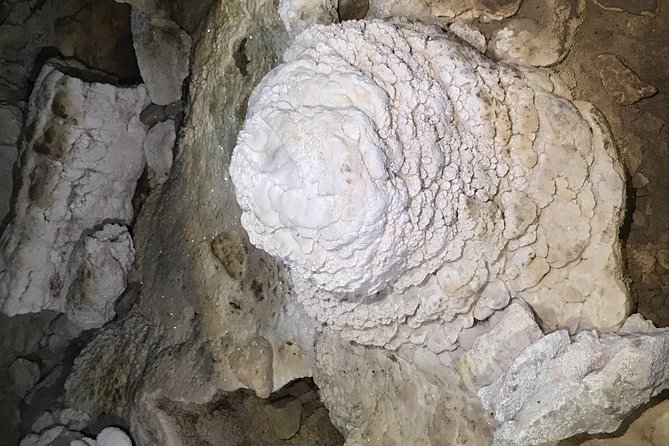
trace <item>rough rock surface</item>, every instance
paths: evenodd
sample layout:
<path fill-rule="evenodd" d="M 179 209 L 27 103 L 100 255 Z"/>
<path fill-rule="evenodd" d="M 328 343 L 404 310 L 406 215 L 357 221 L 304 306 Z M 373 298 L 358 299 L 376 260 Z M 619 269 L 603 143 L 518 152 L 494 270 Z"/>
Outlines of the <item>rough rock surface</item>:
<path fill-rule="evenodd" d="M 0 103 L 0 223 L 2 221 L 9 210 L 13 187 L 13 169 L 17 156 L 17 143 L 22 123 L 23 115 L 21 110 L 18 106 L 11 104 L 4 104 Z"/>
<path fill-rule="evenodd" d="M 69 290 L 66 299 L 65 312 L 69 319 L 84 330 L 101 327 L 115 316 L 114 303 L 126 288 L 128 275 L 134 260 L 134 249 L 132 239 L 125 226 L 107 224 L 97 231 L 83 236 L 72 251 L 63 281 L 63 288 Z"/>
<path fill-rule="evenodd" d="M 97 82 L 89 82 L 67 74 L 72 69 L 52 62 L 43 67 L 30 98 L 20 151 L 20 184 L 13 218 L 0 238 L 0 308 L 8 315 L 51 309 L 64 312 L 75 286 L 86 286 L 85 278 L 68 278 L 68 269 L 77 243 L 85 243 L 87 236 L 105 222 L 112 221 L 127 225 L 133 218 L 132 198 L 136 184 L 145 164 L 142 146 L 146 131 L 139 119 L 139 114 L 146 103 L 146 92 L 142 86 L 123 88 Z M 97 277 L 103 277 L 106 271 L 96 271 Z"/>
<path fill-rule="evenodd" d="M 603 85 L 613 96 L 620 105 L 630 105 L 635 103 L 644 98 L 649 97 L 657 93 L 657 88 L 643 81 L 614 55 L 608 54 L 603 54 L 594 59 Z"/>
<path fill-rule="evenodd" d="M 14 386 L 14 391 L 21 397 L 23 397 L 36 385 L 40 378 L 40 369 L 38 364 L 27 359 L 23 358 L 18 358 L 9 366 L 9 374 Z"/>
<path fill-rule="evenodd" d="M 628 310 L 628 294 L 623 282 L 617 233 L 623 209 L 624 187 L 622 171 L 602 117 L 587 103 L 574 104 L 552 93 L 554 85 L 547 73 L 494 63 L 458 39 L 435 28 L 375 21 L 313 27 L 300 35 L 285 55 L 285 63 L 271 72 L 256 88 L 249 102 L 247 118 L 232 159 L 230 171 L 242 211 L 242 222 L 253 244 L 284 260 L 290 269 L 296 297 L 313 317 L 359 343 L 395 348 L 406 343 L 429 346 L 435 354 L 455 347 L 459 331 L 507 304 L 510 294 L 524 298 L 547 327 L 614 329 L 621 324 Z M 318 93 L 327 87 L 328 97 Z"/>
<path fill-rule="evenodd" d="M 94 418 L 107 413 L 127 420 L 135 444 L 198 444 L 193 438 L 222 438 L 221 429 L 230 426 L 230 437 L 240 441 L 264 437 L 252 429 L 266 429 L 256 425 L 258 411 L 234 414 L 234 421 L 225 421 L 225 414 L 212 415 L 210 401 L 247 386 L 262 396 L 312 372 L 315 328 L 301 307 L 285 300 L 286 287 L 279 263 L 249 244 L 239 223 L 240 212 L 234 199 L 232 183 L 226 179 L 230 153 L 243 118 L 245 105 L 253 86 L 275 64 L 287 38 L 273 2 L 217 1 L 195 53 L 189 91 L 191 99 L 169 180 L 147 200 L 133 230 L 138 268 L 130 280 L 137 289 L 136 303 L 126 315 L 105 326 L 77 357 L 65 387 L 67 405 L 85 409 Z M 336 444 L 342 440 L 335 431 L 321 428 L 327 424 L 327 412 L 321 407 L 317 417 L 307 417 L 299 432 L 285 444 Z M 184 425 L 183 411 L 194 411 L 200 418 L 196 432 Z M 277 445 L 275 433 L 270 438 L 254 444 Z M 248 432 L 240 431 L 237 426 L 246 426 Z"/>
<path fill-rule="evenodd" d="M 132 446 L 132 442 L 128 435 L 122 430 L 116 427 L 106 427 L 97 435 L 96 440 L 97 446 Z"/>
<path fill-rule="evenodd" d="M 158 122 L 149 129 L 147 136 L 144 142 L 144 151 L 150 172 L 150 176 L 149 180 L 153 187 L 162 184 L 167 180 L 173 161 L 173 149 L 176 139 L 175 124 L 173 120 L 169 119 L 162 122 Z"/>
<path fill-rule="evenodd" d="M 444 365 L 424 348 L 415 348 L 401 353 L 393 352 L 380 348 L 371 348 L 350 343 L 331 330 L 326 330 L 319 339 L 317 346 L 317 361 L 314 378 L 320 389 L 321 398 L 329 408 L 332 421 L 346 437 L 346 444 L 351 446 L 366 444 L 390 446 L 414 445 L 419 446 L 436 445 L 486 445 L 491 443 L 486 416 L 475 396 L 469 393 L 462 387 L 454 370 Z"/>
<path fill-rule="evenodd" d="M 595 433 L 616 431 L 629 411 L 648 401 L 651 397 L 669 387 L 669 330 L 653 330 L 646 332 L 598 335 L 595 331 L 582 331 L 572 341 L 566 331 L 558 330 L 542 338 L 523 351 L 504 375 L 488 386 L 481 389 L 478 394 L 484 406 L 492 412 L 500 424 L 495 433 L 495 444 L 520 446 L 567 438 L 581 432 Z"/>
<path fill-rule="evenodd" d="M 192 42 L 189 34 L 172 21 L 164 18 L 155 17 L 150 14 L 139 10 L 133 9 L 131 17 L 131 26 L 135 51 L 140 72 L 152 102 L 159 105 L 166 105 L 179 100 L 182 95 L 182 85 L 189 72 L 189 62 Z"/>
<path fill-rule="evenodd" d="M 289 35 L 294 36 L 298 34 L 314 24 L 329 24 L 339 22 L 338 9 L 338 0 L 280 0 L 278 10 L 280 16 Z"/>
<path fill-rule="evenodd" d="M 595 3 L 605 9 L 616 11 L 642 15 L 651 15 L 655 13 L 660 2 L 657 0 L 595 0 Z"/>
<path fill-rule="evenodd" d="M 370 0 L 370 15 L 377 18 L 396 17 L 412 17 L 424 19 L 434 18 L 451 21 L 466 21 L 477 18 L 483 21 L 498 20 L 514 15 L 517 11 L 523 0 L 423 0 L 415 2 L 408 2 L 404 0 Z"/>
<path fill-rule="evenodd" d="M 542 337 L 543 333 L 537 323 L 529 306 L 523 300 L 514 300 L 507 308 L 494 314 L 490 319 L 490 330 L 476 337 L 472 345 L 463 355 L 457 364 L 457 368 L 465 382 L 471 390 L 475 391 L 490 384 L 502 375 L 525 348 Z"/>
<path fill-rule="evenodd" d="M 551 66 L 564 58 L 571 46 L 576 32 L 584 18 L 585 0 L 525 0 L 522 10 L 545 10 L 546 14 L 536 14 L 532 17 L 527 17 L 521 14 L 506 21 L 503 28 L 497 31 L 491 40 L 490 46 L 491 52 L 497 59 L 535 66 Z"/>
<path fill-rule="evenodd" d="M 23 438 L 19 444 L 19 446 L 43 446 L 64 445 L 68 445 L 72 442 L 84 437 L 80 432 L 74 432 L 69 430 L 63 426 L 53 426 L 38 434 L 36 433 L 30 434 Z"/>
<path fill-rule="evenodd" d="M 663 446 L 669 444 L 669 400 L 665 400 L 647 410 L 631 423 L 622 436 L 612 438 L 592 439 L 584 442 L 579 446 Z"/>

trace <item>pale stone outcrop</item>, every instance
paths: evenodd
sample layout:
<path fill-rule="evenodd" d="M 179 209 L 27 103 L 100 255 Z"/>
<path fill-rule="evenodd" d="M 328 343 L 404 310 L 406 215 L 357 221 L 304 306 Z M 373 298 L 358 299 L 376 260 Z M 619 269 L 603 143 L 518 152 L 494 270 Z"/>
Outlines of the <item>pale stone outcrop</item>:
<path fill-rule="evenodd" d="M 132 196 L 145 163 L 142 145 L 147 131 L 138 118 L 147 101 L 145 87 L 120 87 L 99 82 L 97 73 L 89 74 L 95 81 L 86 81 L 73 75 L 87 75 L 82 69 L 53 61 L 46 64 L 37 79 L 27 107 L 26 121 L 19 151 L 20 180 L 12 219 L 0 239 L 0 310 L 9 315 L 48 310 L 64 311 L 83 311 L 75 300 L 94 290 L 107 293 L 93 297 L 99 302 L 89 309 L 97 312 L 100 299 L 106 300 L 106 309 L 100 319 L 85 321 L 81 313 L 76 318 L 89 328 L 110 318 L 109 307 L 125 287 L 125 276 L 132 261 L 132 243 L 125 227 L 133 218 Z M 102 226 L 109 222 L 115 222 L 112 226 Z M 94 277 L 94 284 L 87 281 Z"/>
<path fill-rule="evenodd" d="M 490 385 L 481 389 L 478 394 L 484 406 L 493 413 L 500 424 L 495 433 L 495 446 L 521 446 L 562 439 L 584 432 L 592 433 L 611 432 L 616 430 L 630 411 L 638 407 L 663 390 L 669 388 L 669 329 L 658 330 L 651 328 L 641 332 L 625 332 L 618 334 L 599 334 L 594 331 L 581 331 L 572 341 L 565 330 L 558 330 L 542 338 L 524 350 L 503 375 Z M 639 327 L 639 323 L 635 322 L 626 328 Z"/>

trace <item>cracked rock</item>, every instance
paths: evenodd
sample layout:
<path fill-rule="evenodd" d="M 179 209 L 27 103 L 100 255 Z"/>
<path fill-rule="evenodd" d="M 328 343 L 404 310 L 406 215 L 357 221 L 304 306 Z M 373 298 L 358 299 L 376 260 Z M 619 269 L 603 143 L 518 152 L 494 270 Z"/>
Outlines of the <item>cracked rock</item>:
<path fill-rule="evenodd" d="M 0 239 L 0 310 L 9 315 L 33 312 L 49 309 L 63 312 L 78 306 L 69 301 L 77 287 L 94 285 L 74 278 L 74 264 L 82 262 L 77 256 L 85 253 L 88 234 L 97 232 L 105 222 L 113 221 L 125 226 L 133 220 L 132 196 L 145 164 L 142 146 L 147 131 L 139 120 L 139 115 L 147 102 L 146 92 L 143 86 L 124 88 L 98 82 L 90 82 L 64 73 L 68 68 L 51 61 L 45 65 L 37 79 L 27 107 L 27 115 L 20 149 L 20 185 L 13 217 Z M 102 260 L 101 253 L 92 253 L 81 265 L 93 275 L 91 261 L 111 262 L 113 271 L 121 272 L 113 265 L 117 260 L 123 264 L 127 259 L 127 253 L 116 259 Z M 96 276 L 95 286 L 106 288 L 101 284 L 113 279 Z M 87 74 L 77 68 L 74 72 L 83 76 Z M 127 232 L 123 243 L 128 246 Z M 109 252 L 116 256 L 115 247 Z M 75 249 L 79 242 L 84 247 Z M 104 274 L 103 269 L 94 274 Z"/>
<path fill-rule="evenodd" d="M 615 55 L 607 54 L 601 54 L 595 60 L 595 66 L 597 67 L 602 84 L 620 105 L 630 105 L 635 103 L 642 99 L 650 97 L 657 93 L 657 88 L 643 81 L 621 61 Z"/>
<path fill-rule="evenodd" d="M 594 331 L 582 331 L 572 341 L 566 331 L 558 330 L 542 338 L 524 350 L 502 377 L 478 392 L 484 406 L 493 413 L 500 425 L 495 432 L 495 444 L 513 446 L 530 445 L 567 438 L 581 432 L 594 433 L 616 431 L 629 411 L 640 406 L 669 386 L 669 330 L 652 329 L 648 331 L 619 334 L 599 334 Z"/>

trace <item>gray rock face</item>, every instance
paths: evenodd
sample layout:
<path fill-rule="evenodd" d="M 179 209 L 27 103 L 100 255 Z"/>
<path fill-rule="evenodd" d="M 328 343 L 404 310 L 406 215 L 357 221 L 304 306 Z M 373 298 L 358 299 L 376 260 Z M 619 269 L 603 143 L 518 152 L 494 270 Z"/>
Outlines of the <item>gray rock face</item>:
<path fill-rule="evenodd" d="M 571 341 L 566 331 L 559 330 L 544 337 L 523 351 L 503 376 L 478 392 L 484 406 L 492 412 L 500 425 L 495 433 L 495 444 L 502 446 L 532 445 L 565 438 L 582 432 L 595 433 L 615 431 L 629 412 L 646 402 L 654 395 L 669 387 L 669 330 L 611 335 L 599 335 L 594 331 L 582 331 Z"/>
<path fill-rule="evenodd" d="M 160 185 L 166 181 L 172 165 L 173 158 L 173 154 L 172 150 L 176 139 L 175 124 L 173 120 L 170 119 L 165 121 L 156 123 L 149 131 L 144 143 L 144 150 L 150 172 L 150 182 L 156 185 Z"/>
<path fill-rule="evenodd" d="M 124 225 L 133 219 L 132 199 L 137 180 L 144 168 L 145 160 L 142 148 L 146 130 L 139 120 L 139 115 L 147 102 L 145 87 L 122 88 L 102 83 L 85 81 L 67 74 L 68 68 L 53 62 L 45 65 L 36 82 L 28 104 L 26 123 L 20 149 L 20 183 L 13 218 L 0 238 L 0 310 L 9 315 L 33 312 L 49 309 L 64 312 L 68 306 L 67 300 L 83 282 L 72 277 L 74 265 L 82 262 L 81 256 L 93 247 L 87 240 L 88 234 L 95 233 L 102 224 L 111 221 Z M 90 254 L 86 261 L 104 262 L 102 253 Z M 110 271 L 95 271 L 97 286 L 102 286 L 101 277 Z M 101 243 L 109 236 L 104 228 L 95 238 Z M 128 258 L 128 243 L 125 237 L 124 259 Z M 104 248 L 114 253 L 119 246 Z M 75 250 L 78 243 L 84 247 Z"/>
<path fill-rule="evenodd" d="M 17 149 L 16 145 L 20 132 L 23 115 L 21 109 L 13 104 L 0 104 L 0 221 L 4 218 L 9 209 L 13 186 L 12 181 L 13 168 L 17 155 Z"/>
<path fill-rule="evenodd" d="M 13 362 L 9 368 L 9 374 L 14 386 L 14 390 L 19 396 L 23 397 L 38 383 L 40 376 L 40 370 L 39 365 L 29 360 L 22 358 L 18 358 Z"/>
<path fill-rule="evenodd" d="M 597 67 L 602 84 L 613 96 L 620 105 L 630 105 L 635 103 L 642 99 L 652 96 L 658 92 L 657 88 L 643 81 L 621 61 L 615 55 L 607 54 L 601 54 L 595 60 L 595 66 Z"/>
<path fill-rule="evenodd" d="M 175 23 L 170 20 L 154 17 L 147 13 L 134 9 L 132 13 L 131 27 L 133 35 L 133 42 L 141 75 L 147 88 L 152 102 L 159 105 L 166 105 L 179 100 L 181 96 L 182 85 L 189 72 L 189 61 L 191 46 L 191 37 Z"/>

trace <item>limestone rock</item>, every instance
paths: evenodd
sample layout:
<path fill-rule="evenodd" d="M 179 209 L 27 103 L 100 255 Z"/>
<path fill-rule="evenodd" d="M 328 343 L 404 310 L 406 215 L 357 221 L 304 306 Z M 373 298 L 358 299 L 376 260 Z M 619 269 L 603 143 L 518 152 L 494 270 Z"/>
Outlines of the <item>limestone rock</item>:
<path fill-rule="evenodd" d="M 14 167 L 17 157 L 17 150 L 16 146 L 6 145 L 0 145 L 0 223 L 9 211 L 13 188 L 13 173 Z"/>
<path fill-rule="evenodd" d="M 543 333 L 535 320 L 534 315 L 528 305 L 523 300 L 514 300 L 508 307 L 492 316 L 490 321 L 492 328 L 487 332 L 477 337 L 472 346 L 461 358 L 457 366 L 464 382 L 474 391 L 490 384 L 502 375 L 525 348 L 542 337 Z"/>
<path fill-rule="evenodd" d="M 23 114 L 20 108 L 16 105 L 0 103 L 0 223 L 8 212 L 13 188 L 13 170 L 17 155 L 17 142 L 21 128 L 23 118 Z"/>
<path fill-rule="evenodd" d="M 596 0 L 594 2 L 604 9 L 630 13 L 640 15 L 653 15 L 658 8 L 659 3 L 658 0 Z"/>
<path fill-rule="evenodd" d="M 144 151 L 148 166 L 151 170 L 150 176 L 149 180 L 154 187 L 164 183 L 167 179 L 172 165 L 173 157 L 173 149 L 176 138 L 175 125 L 174 121 L 168 120 L 156 123 L 153 127 L 151 127 L 144 142 Z"/>
<path fill-rule="evenodd" d="M 264 409 L 264 413 L 270 425 L 274 430 L 278 438 L 282 440 L 287 440 L 291 438 L 297 433 L 300 428 L 302 409 L 302 404 L 299 399 L 288 397 L 267 405 Z"/>
<path fill-rule="evenodd" d="M 630 105 L 635 103 L 642 99 L 652 96 L 657 93 L 657 88 L 643 81 L 621 61 L 615 55 L 607 54 L 601 54 L 595 60 L 595 66 L 597 67 L 602 84 L 620 105 Z"/>
<path fill-rule="evenodd" d="M 132 446 L 132 442 L 128 435 L 122 430 L 116 427 L 108 427 L 99 432 L 96 438 L 97 446 Z"/>
<path fill-rule="evenodd" d="M 146 131 L 138 118 L 147 101 L 145 87 L 119 87 L 99 82 L 90 82 L 65 74 L 66 71 L 86 75 L 77 68 L 72 70 L 55 62 L 45 64 L 36 82 L 28 104 L 27 118 L 21 145 L 20 184 L 13 218 L 0 239 L 0 309 L 9 315 L 47 310 L 65 311 L 70 290 L 65 285 L 68 267 L 77 243 L 84 243 L 88 233 L 95 232 L 97 227 L 110 220 L 125 224 L 131 223 L 133 217 L 132 196 L 145 164 L 142 146 Z"/>
<path fill-rule="evenodd" d="M 451 19 L 467 20 L 474 18 L 480 18 L 485 21 L 494 20 L 499 20 L 514 15 L 517 11 L 523 0 L 437 0 L 431 2 L 433 13 L 436 17 Z"/>
<path fill-rule="evenodd" d="M 83 236 L 72 252 L 63 281 L 63 288 L 67 290 L 65 312 L 70 320 L 85 330 L 102 326 L 114 317 L 114 304 L 126 287 L 128 274 L 134 260 L 134 249 L 132 239 L 125 226 L 107 224 L 97 231 Z"/>
<path fill-rule="evenodd" d="M 321 398 L 328 408 L 333 422 L 345 436 L 347 445 L 370 444 L 388 446 L 420 445 L 425 446 L 458 445 L 491 445 L 491 434 L 488 429 L 486 416 L 474 396 L 462 387 L 456 373 L 453 369 L 442 364 L 422 348 L 415 348 L 406 356 L 402 353 L 352 344 L 330 330 L 326 330 L 317 343 L 317 362 L 314 379 L 319 387 Z M 425 354 L 425 361 L 420 360 Z"/>
<path fill-rule="evenodd" d="M 669 400 L 665 400 L 648 409 L 638 418 L 633 421 L 622 435 L 618 437 L 602 439 L 594 439 L 583 442 L 580 446 L 660 446 L 669 445 Z"/>
<path fill-rule="evenodd" d="M 662 268 L 666 270 L 669 270 L 669 250 L 665 249 L 662 249 L 657 252 L 657 261 Z"/>
<path fill-rule="evenodd" d="M 496 32 L 491 41 L 490 45 L 492 54 L 499 59 L 534 66 L 550 66 L 560 61 L 566 56 L 578 28 L 582 24 L 585 5 L 585 0 L 574 1 L 570 0 L 525 0 L 523 9 L 546 11 L 542 14 L 536 14 L 532 17 L 521 15 L 506 21 L 504 27 Z"/>
<path fill-rule="evenodd" d="M 240 381 L 249 388 L 255 391 L 258 396 L 262 398 L 268 397 L 274 388 L 273 383 L 273 373 L 272 369 L 273 355 L 274 350 L 271 344 L 263 337 L 256 337 L 248 342 L 245 346 L 239 348 L 231 355 L 230 360 L 231 366 L 237 377 Z"/>
<path fill-rule="evenodd" d="M 280 0 L 279 5 L 279 14 L 289 35 L 294 36 L 311 26 L 317 24 L 331 24 L 339 21 L 338 12 L 338 0 Z"/>
<path fill-rule="evenodd" d="M 10 145 L 11 146 L 16 145 L 21 129 L 23 117 L 23 114 L 21 110 L 18 106 L 11 104 L 0 104 L 0 146 Z"/>
<path fill-rule="evenodd" d="M 97 446 L 95 439 L 85 437 L 80 439 L 72 441 L 69 446 Z"/>
<path fill-rule="evenodd" d="M 10 377 L 13 383 L 13 389 L 19 396 L 23 397 L 36 385 L 40 378 L 40 369 L 38 364 L 23 358 L 18 358 L 10 365 L 9 370 Z"/>
<path fill-rule="evenodd" d="M 30 434 L 23 438 L 18 446 L 43 446 L 68 445 L 73 441 L 80 439 L 84 435 L 78 432 L 69 431 L 65 426 L 54 426 L 39 434 Z"/>
<path fill-rule="evenodd" d="M 131 16 L 131 26 L 135 51 L 140 72 L 145 84 L 152 102 L 159 105 L 166 105 L 179 100 L 182 95 L 182 85 L 189 72 L 189 65 L 191 46 L 191 37 L 175 23 L 168 19 L 155 17 L 148 13 L 133 9 Z"/>
<path fill-rule="evenodd" d="M 669 330 L 611 335 L 599 335 L 594 331 L 582 331 L 571 341 L 566 331 L 559 330 L 544 337 L 523 351 L 504 375 L 489 386 L 479 390 L 479 396 L 484 406 L 492 412 L 500 424 L 495 433 L 496 445 L 521 446 L 562 439 L 582 432 L 595 433 L 615 431 L 629 412 L 669 386 Z"/>

